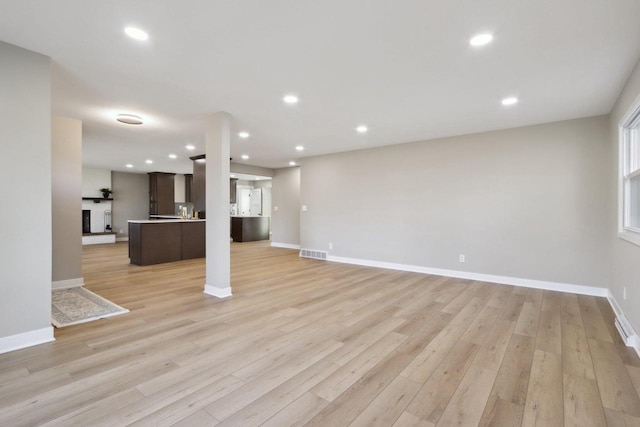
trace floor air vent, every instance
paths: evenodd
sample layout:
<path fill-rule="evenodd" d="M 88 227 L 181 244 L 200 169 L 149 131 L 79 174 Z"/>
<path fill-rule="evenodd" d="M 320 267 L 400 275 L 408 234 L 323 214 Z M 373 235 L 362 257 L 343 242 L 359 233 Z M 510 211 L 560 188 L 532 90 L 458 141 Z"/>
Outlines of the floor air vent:
<path fill-rule="evenodd" d="M 324 251 L 320 251 L 305 249 L 301 249 L 300 252 L 300 257 L 310 258 L 322 260 L 327 260 L 328 253 Z"/>
<path fill-rule="evenodd" d="M 630 327 L 628 326 L 627 322 L 623 321 L 619 316 L 615 320 L 615 325 L 622 338 L 626 345 L 629 345 L 629 339 L 633 334 Z"/>

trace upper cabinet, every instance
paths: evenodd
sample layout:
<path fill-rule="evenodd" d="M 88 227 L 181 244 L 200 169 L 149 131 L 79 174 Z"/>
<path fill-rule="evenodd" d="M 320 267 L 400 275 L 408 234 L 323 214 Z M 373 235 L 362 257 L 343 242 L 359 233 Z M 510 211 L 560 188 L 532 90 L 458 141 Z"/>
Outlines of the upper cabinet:
<path fill-rule="evenodd" d="M 185 174 L 185 202 L 188 203 L 193 203 L 192 192 L 193 174 Z"/>
<path fill-rule="evenodd" d="M 171 173 L 153 172 L 148 174 L 149 176 L 149 215 L 175 215 L 175 207 L 174 200 L 175 196 L 174 179 L 175 174 Z"/>

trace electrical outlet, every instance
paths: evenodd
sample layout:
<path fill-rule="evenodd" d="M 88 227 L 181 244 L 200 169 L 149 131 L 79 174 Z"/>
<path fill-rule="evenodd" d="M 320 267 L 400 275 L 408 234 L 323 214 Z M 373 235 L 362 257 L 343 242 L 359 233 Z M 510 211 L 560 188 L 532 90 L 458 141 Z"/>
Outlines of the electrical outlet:
<path fill-rule="evenodd" d="M 328 246 L 330 250 L 333 249 L 333 243 L 329 243 Z"/>
<path fill-rule="evenodd" d="M 278 211 L 278 206 L 275 206 L 274 209 L 274 211 Z"/>
<path fill-rule="evenodd" d="M 119 232 L 121 234 L 123 234 L 123 229 L 120 229 Z"/>
<path fill-rule="evenodd" d="M 627 296 L 627 288 L 625 287 L 623 287 L 623 300 L 626 300 Z"/>
<path fill-rule="evenodd" d="M 465 261 L 465 255 L 461 254 L 459 256 L 459 261 L 460 263 L 464 263 Z"/>
<path fill-rule="evenodd" d="M 307 209 L 307 205 L 302 205 L 302 211 L 305 211 L 306 213 Z"/>

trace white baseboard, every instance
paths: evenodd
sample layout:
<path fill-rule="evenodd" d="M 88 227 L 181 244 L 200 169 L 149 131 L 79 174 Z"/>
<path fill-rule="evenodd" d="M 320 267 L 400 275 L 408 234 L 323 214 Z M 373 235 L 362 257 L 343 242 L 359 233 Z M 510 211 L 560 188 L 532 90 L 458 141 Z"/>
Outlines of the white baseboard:
<path fill-rule="evenodd" d="M 82 236 L 82 245 L 102 244 L 115 243 L 116 241 L 116 234 L 106 234 L 104 235 L 100 235 Z"/>
<path fill-rule="evenodd" d="M 616 327 L 622 339 L 627 346 L 634 348 L 634 349 L 640 358 L 640 336 L 626 316 L 611 293 L 609 293 L 608 300 L 616 316 L 616 320 L 623 325 L 626 332 L 625 334 L 620 330 L 618 324 Z"/>
<path fill-rule="evenodd" d="M 52 284 L 52 289 L 68 288 L 73 287 L 84 286 L 84 281 L 83 277 L 79 277 L 81 278 L 70 279 L 57 281 L 53 281 Z"/>
<path fill-rule="evenodd" d="M 300 249 L 300 245 L 299 245 L 284 243 L 271 242 L 271 246 L 274 247 L 291 249 L 295 249 L 299 250 Z"/>
<path fill-rule="evenodd" d="M 218 298 L 227 298 L 232 296 L 232 294 L 231 287 L 221 288 L 216 287 L 205 284 L 204 291 L 205 294 L 211 295 Z"/>
<path fill-rule="evenodd" d="M 49 342 L 55 341 L 52 325 L 49 327 L 0 338 L 0 354 L 9 352 Z"/>
<path fill-rule="evenodd" d="M 125 237 L 118 237 L 116 238 L 116 242 L 128 242 L 129 240 L 128 236 L 123 236 Z"/>
<path fill-rule="evenodd" d="M 595 287 L 563 283 L 543 281 L 520 278 L 493 275 L 471 272 L 451 270 L 412 265 L 392 263 L 335 256 L 329 255 L 327 260 L 335 262 L 390 269 L 458 278 L 524 287 L 548 290 L 603 297 L 607 297 L 609 294 L 608 288 Z"/>

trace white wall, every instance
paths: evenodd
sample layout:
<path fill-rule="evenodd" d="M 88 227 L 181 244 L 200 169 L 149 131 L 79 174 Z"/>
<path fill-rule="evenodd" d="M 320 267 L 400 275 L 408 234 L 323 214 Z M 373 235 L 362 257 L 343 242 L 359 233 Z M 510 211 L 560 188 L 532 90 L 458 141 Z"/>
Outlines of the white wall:
<path fill-rule="evenodd" d="M 82 194 L 83 197 L 102 197 L 102 193 L 98 190 L 102 188 L 111 188 L 111 171 L 107 169 L 101 169 L 85 167 L 83 169 Z"/>
<path fill-rule="evenodd" d="M 277 169 L 276 168 L 272 182 L 272 209 L 271 220 L 272 242 L 277 243 L 296 246 L 300 244 L 300 167 Z"/>
<path fill-rule="evenodd" d="M 82 199 L 82 122 L 76 119 L 61 117 L 53 117 L 52 122 L 52 233 L 53 254 L 52 280 L 54 286 L 68 286 L 72 280 L 74 284 L 82 284 Z"/>
<path fill-rule="evenodd" d="M 640 63 L 638 63 L 624 88 L 611 113 L 610 128 L 610 138 L 611 149 L 613 153 L 611 163 L 613 172 L 611 178 L 611 198 L 609 202 L 613 219 L 609 228 L 610 232 L 612 256 L 611 289 L 613 295 L 632 324 L 636 331 L 640 333 L 640 247 L 618 237 L 617 233 L 618 183 L 619 166 L 618 161 L 618 125 L 633 103 L 637 101 L 640 96 Z M 626 286 L 627 292 L 627 299 L 623 299 L 623 290 Z"/>
<path fill-rule="evenodd" d="M 300 205 L 308 205 L 308 212 L 300 212 L 301 247 L 329 251 L 330 255 L 344 257 L 553 282 L 600 287 L 608 287 L 610 259 L 607 230 L 609 226 L 610 168 L 609 125 L 608 116 L 597 117 L 400 145 L 304 159 L 301 169 Z M 279 183 L 277 174 L 274 180 L 274 200 Z M 460 253 L 466 256 L 466 263 L 458 263 Z M 274 220 L 274 236 L 279 224 Z"/>
<path fill-rule="evenodd" d="M 51 216 L 51 112 L 50 59 L 42 55 L 0 42 L 0 139 L 2 146 L 0 161 L 0 256 L 2 263 L 0 274 L 0 352 L 53 340 L 53 331 L 50 323 L 51 311 L 52 233 Z"/>

